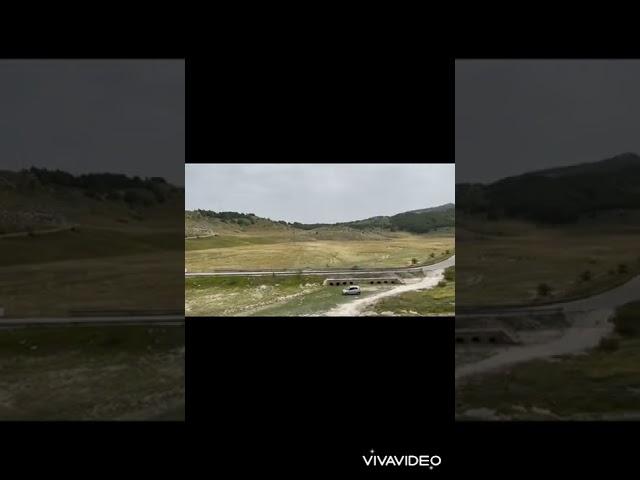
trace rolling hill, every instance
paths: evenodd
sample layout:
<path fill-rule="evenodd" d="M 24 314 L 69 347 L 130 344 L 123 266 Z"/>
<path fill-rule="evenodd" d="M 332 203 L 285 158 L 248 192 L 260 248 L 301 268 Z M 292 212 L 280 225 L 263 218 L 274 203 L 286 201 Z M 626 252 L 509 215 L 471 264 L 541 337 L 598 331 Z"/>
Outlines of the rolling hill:
<path fill-rule="evenodd" d="M 114 174 L 92 174 L 75 176 L 65 172 L 32 169 L 19 172 L 0 171 L 0 298 L 6 316 L 64 316 L 76 309 L 114 310 L 123 309 L 135 310 L 164 309 L 174 311 L 182 308 L 180 278 L 184 257 L 183 229 L 184 189 L 172 186 L 159 178 L 143 179 Z"/>
<path fill-rule="evenodd" d="M 457 184 L 456 189 L 456 203 L 462 212 L 472 214 L 486 214 L 489 220 L 506 217 L 517 218 L 547 224 L 561 224 L 572 223 L 586 216 L 593 216 L 600 212 L 621 209 L 640 209 L 640 156 L 632 153 L 625 153 L 600 161 L 537 171 L 506 178 L 487 185 L 481 184 Z"/>
<path fill-rule="evenodd" d="M 362 235 L 372 236 L 383 235 L 387 232 L 427 233 L 437 231 L 452 230 L 455 226 L 455 204 L 446 204 L 441 206 L 405 212 L 390 216 L 378 216 L 360 220 L 330 224 L 326 223 L 306 224 L 295 222 L 277 221 L 266 218 L 259 217 L 252 213 L 224 212 L 216 212 L 205 210 L 185 211 L 185 237 L 228 235 L 258 232 L 269 233 L 289 233 L 294 235 L 296 231 L 303 235 L 307 232 L 320 237 L 335 236 L 347 236 L 360 239 Z"/>
<path fill-rule="evenodd" d="M 75 176 L 66 172 L 32 168 L 20 172 L 0 171 L 0 235 L 60 228 L 76 225 L 111 227 L 121 230 L 136 226 L 173 229 L 181 228 L 181 221 L 184 190 L 169 184 L 161 178 L 156 177 L 144 179 L 118 174 L 102 173 Z"/>

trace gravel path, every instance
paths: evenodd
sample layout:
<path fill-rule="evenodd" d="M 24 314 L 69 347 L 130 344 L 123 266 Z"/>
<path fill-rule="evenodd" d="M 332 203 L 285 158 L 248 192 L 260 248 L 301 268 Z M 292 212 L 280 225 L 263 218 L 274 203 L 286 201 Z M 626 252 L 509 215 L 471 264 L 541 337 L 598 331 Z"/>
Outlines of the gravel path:
<path fill-rule="evenodd" d="M 398 286 L 364 298 L 355 299 L 352 301 L 338 306 L 327 312 L 324 316 L 330 316 L 334 317 L 343 316 L 360 316 L 370 307 L 380 300 L 392 296 L 411 291 L 429 289 L 435 287 L 444 277 L 444 268 L 437 270 L 432 270 L 425 272 L 425 277 L 417 282 Z"/>

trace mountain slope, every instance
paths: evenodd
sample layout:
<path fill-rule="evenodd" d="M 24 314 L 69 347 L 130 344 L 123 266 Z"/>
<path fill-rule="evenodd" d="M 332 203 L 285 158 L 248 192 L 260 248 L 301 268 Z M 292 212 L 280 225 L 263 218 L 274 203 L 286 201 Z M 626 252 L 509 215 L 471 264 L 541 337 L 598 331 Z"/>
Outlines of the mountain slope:
<path fill-rule="evenodd" d="M 17 172 L 0 170 L 0 234 L 56 228 L 75 224 L 122 228 L 126 225 L 143 225 L 147 227 L 179 228 L 184 195 L 183 189 L 170 185 L 160 178 L 141 179 L 137 177 L 132 178 L 124 175 L 104 173 L 74 176 L 65 172 L 33 168 Z"/>
<path fill-rule="evenodd" d="M 457 205 L 464 213 L 487 214 L 489 218 L 506 217 L 519 218 L 542 223 L 557 224 L 574 222 L 584 216 L 593 215 L 600 211 L 619 209 L 640 209 L 640 159 L 638 155 L 627 153 L 600 161 L 532 172 L 517 176 L 509 177 L 487 185 L 477 184 L 460 184 L 456 186 Z"/>

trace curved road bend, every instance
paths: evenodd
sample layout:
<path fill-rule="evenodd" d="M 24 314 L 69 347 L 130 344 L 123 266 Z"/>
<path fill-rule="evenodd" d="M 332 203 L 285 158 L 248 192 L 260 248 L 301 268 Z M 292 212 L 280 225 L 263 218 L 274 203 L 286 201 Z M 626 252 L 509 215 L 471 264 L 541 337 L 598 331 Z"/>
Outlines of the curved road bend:
<path fill-rule="evenodd" d="M 203 272 L 185 273 L 185 277 L 210 276 L 251 276 L 292 275 L 326 275 L 355 274 L 397 273 L 414 272 L 421 271 L 425 272 L 443 269 L 455 265 L 455 255 L 435 264 L 425 266 L 392 268 L 371 270 L 352 269 L 344 270 L 301 270 L 261 271 L 243 271 L 243 270 L 219 272 Z"/>
<path fill-rule="evenodd" d="M 455 255 L 443 261 L 429 266 L 419 267 L 423 272 L 426 277 L 415 283 L 411 283 L 397 286 L 389 290 L 383 291 L 368 297 L 356 299 L 351 302 L 337 306 L 323 315 L 332 317 L 339 316 L 358 316 L 381 299 L 401 294 L 410 291 L 430 289 L 434 287 L 443 279 L 444 273 L 444 269 L 455 265 Z"/>
<path fill-rule="evenodd" d="M 560 355 L 575 354 L 598 345 L 599 341 L 613 331 L 613 325 L 608 321 L 615 312 L 616 308 L 630 302 L 640 300 L 640 276 L 636 276 L 626 283 L 608 291 L 583 299 L 536 307 L 523 308 L 522 311 L 528 311 L 547 308 L 561 308 L 572 320 L 572 326 L 567 329 L 561 337 L 548 343 L 509 347 L 505 350 L 493 356 L 475 363 L 466 364 L 456 369 L 455 374 L 456 381 L 471 375 L 483 373 L 526 361 Z"/>

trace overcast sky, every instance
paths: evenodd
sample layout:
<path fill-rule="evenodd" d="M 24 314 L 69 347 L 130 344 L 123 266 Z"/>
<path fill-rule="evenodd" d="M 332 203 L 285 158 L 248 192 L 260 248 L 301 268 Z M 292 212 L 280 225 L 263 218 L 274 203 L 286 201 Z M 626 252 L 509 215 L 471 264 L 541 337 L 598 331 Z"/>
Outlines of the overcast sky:
<path fill-rule="evenodd" d="M 455 202 L 455 166 L 451 164 L 202 164 L 186 164 L 185 169 L 186 210 L 205 209 L 216 211 L 234 211 L 254 214 L 275 220 L 298 221 L 304 223 L 330 223 L 355 220 L 381 215 L 392 215 L 406 211 L 436 206 Z"/>
<path fill-rule="evenodd" d="M 640 153 L 640 61 L 632 60 L 457 60 L 455 66 L 455 139 L 457 174 L 457 182 L 474 181 L 485 182 L 528 171 L 604 159 L 626 151 Z"/>
<path fill-rule="evenodd" d="M 0 168 L 14 170 L 34 166 L 80 173 L 105 171 L 144 176 L 163 176 L 173 183 L 182 185 L 184 177 L 185 143 L 185 79 L 184 60 L 0 60 Z"/>

